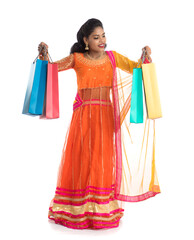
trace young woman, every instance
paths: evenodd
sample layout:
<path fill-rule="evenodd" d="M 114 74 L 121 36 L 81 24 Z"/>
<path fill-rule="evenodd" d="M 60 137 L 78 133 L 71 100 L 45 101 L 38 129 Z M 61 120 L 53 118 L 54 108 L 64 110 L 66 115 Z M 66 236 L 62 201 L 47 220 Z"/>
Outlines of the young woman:
<path fill-rule="evenodd" d="M 154 121 L 146 120 L 139 133 L 134 135 L 141 136 L 137 141 L 137 149 L 141 149 L 140 153 L 132 151 L 132 136 L 127 117 L 129 112 L 130 106 L 131 79 L 126 76 L 123 78 L 119 77 L 116 68 L 123 70 L 130 77 L 133 72 L 133 68 L 137 67 L 139 62 L 141 66 L 141 59 L 137 62 L 131 60 L 114 51 L 105 51 L 106 43 L 106 38 L 102 23 L 96 19 L 89 19 L 80 29 L 77 34 L 77 41 L 71 48 L 70 55 L 56 62 L 58 65 L 58 72 L 74 68 L 77 75 L 77 93 L 73 106 L 73 114 L 64 145 L 61 162 L 59 169 L 57 185 L 55 195 L 51 203 L 49 210 L 49 218 L 60 224 L 70 228 L 79 229 L 93 228 L 93 229 L 118 227 L 120 220 L 123 215 L 122 201 L 140 201 L 156 195 L 160 190 L 155 169 L 154 147 L 155 131 Z M 48 51 L 48 46 L 42 42 L 39 46 L 40 58 L 46 55 Z M 151 61 L 150 55 L 151 51 L 149 47 L 142 48 L 147 52 L 146 58 L 147 60 Z M 130 139 L 127 144 L 127 149 L 125 140 Z M 152 132 L 151 136 L 148 131 Z"/>

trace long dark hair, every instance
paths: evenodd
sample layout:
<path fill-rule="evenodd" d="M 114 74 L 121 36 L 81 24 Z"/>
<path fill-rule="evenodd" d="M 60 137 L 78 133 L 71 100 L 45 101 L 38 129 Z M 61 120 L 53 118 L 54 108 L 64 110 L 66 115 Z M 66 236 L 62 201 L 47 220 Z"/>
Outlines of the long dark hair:
<path fill-rule="evenodd" d="M 84 37 L 88 38 L 91 33 L 93 32 L 96 27 L 102 27 L 103 29 L 103 25 L 101 21 L 97 19 L 93 18 L 88 20 L 87 20 L 81 27 L 77 33 L 77 42 L 71 47 L 70 54 L 76 52 L 82 52 L 82 53 L 86 52 L 85 48 L 85 44 L 83 39 Z"/>

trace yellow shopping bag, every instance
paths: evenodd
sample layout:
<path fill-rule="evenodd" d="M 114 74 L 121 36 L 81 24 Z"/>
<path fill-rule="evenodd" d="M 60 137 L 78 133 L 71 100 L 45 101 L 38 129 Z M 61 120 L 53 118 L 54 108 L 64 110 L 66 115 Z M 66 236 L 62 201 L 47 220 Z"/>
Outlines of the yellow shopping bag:
<path fill-rule="evenodd" d="M 147 111 L 147 117 L 150 119 L 154 119 L 163 117 L 162 116 L 162 112 L 161 108 L 159 92 L 157 80 L 155 65 L 154 63 L 150 63 L 146 64 L 142 64 L 143 81 L 144 85 L 144 90 L 146 103 Z"/>

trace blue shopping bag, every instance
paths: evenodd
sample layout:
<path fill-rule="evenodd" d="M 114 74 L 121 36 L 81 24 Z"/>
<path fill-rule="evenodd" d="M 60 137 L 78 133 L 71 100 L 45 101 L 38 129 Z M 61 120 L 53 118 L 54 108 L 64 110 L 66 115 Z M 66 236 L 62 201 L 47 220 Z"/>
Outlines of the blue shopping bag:
<path fill-rule="evenodd" d="M 47 69 L 48 61 L 37 59 L 33 62 L 33 63 L 31 67 L 30 75 L 26 92 L 26 94 L 24 102 L 22 114 L 32 115 L 42 115 L 46 88 Z"/>
<path fill-rule="evenodd" d="M 133 71 L 132 85 L 131 100 L 130 117 L 130 123 L 143 123 L 143 95 L 142 78 L 142 69 L 140 68 L 134 68 Z"/>

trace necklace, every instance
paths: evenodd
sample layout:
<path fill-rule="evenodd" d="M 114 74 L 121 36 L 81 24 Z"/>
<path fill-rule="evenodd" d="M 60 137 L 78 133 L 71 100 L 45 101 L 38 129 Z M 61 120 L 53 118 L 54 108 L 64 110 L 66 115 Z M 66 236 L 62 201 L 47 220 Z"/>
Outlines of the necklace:
<path fill-rule="evenodd" d="M 92 58 L 88 53 L 87 51 L 86 55 L 92 60 L 100 60 L 101 59 L 101 55 L 99 58 Z M 106 54 L 104 53 L 102 56 L 104 56 Z"/>

